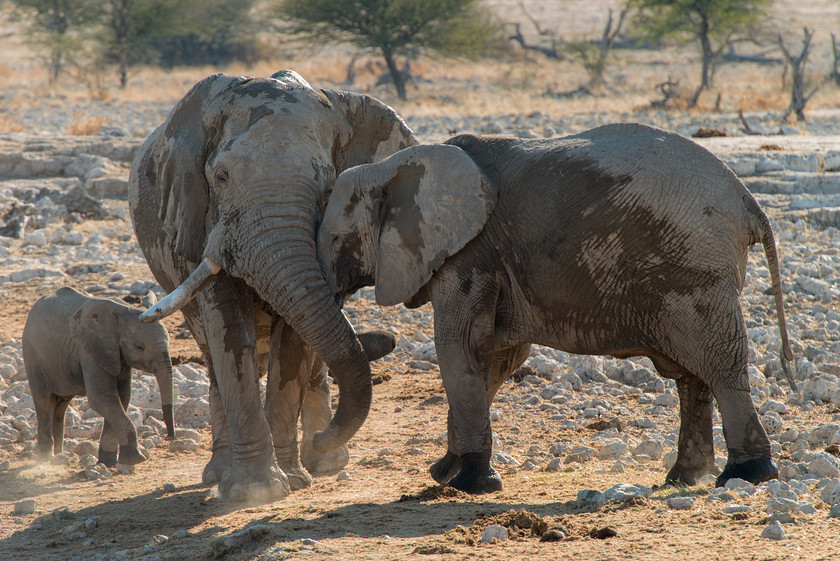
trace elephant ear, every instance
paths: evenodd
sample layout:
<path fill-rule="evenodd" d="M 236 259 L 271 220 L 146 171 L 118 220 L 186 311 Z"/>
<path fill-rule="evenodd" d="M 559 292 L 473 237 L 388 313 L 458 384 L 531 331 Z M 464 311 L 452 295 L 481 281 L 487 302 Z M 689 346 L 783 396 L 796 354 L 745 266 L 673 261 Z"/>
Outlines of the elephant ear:
<path fill-rule="evenodd" d="M 418 144 L 415 135 L 398 114 L 389 106 L 370 96 L 349 92 L 329 90 L 322 90 L 333 105 L 343 112 L 346 118 L 340 120 L 337 142 L 333 152 L 334 165 L 338 173 L 355 166 L 380 161 L 400 150 Z"/>
<path fill-rule="evenodd" d="M 379 197 L 380 232 L 377 255 L 375 288 L 376 300 L 381 305 L 394 305 L 410 299 L 426 284 L 447 258 L 460 250 L 482 230 L 496 203 L 497 191 L 474 162 L 461 148 L 445 145 L 423 145 L 406 149 L 377 164 L 371 164 L 373 181 L 382 188 Z M 373 209 L 377 208 L 377 200 L 374 196 Z"/>
<path fill-rule="evenodd" d="M 83 365 L 89 365 L 103 370 L 114 376 L 119 376 L 121 364 L 119 333 L 119 325 L 113 309 L 107 302 L 100 300 L 91 300 L 83 304 L 69 320 L 70 337 L 78 344 L 83 356 L 81 357 Z"/>
<path fill-rule="evenodd" d="M 204 173 L 204 165 L 216 132 L 223 126 L 223 120 L 217 119 L 210 123 L 206 122 L 211 113 L 209 108 L 212 102 L 224 91 L 244 79 L 217 74 L 198 82 L 176 105 L 170 113 L 166 121 L 157 131 L 157 138 L 143 166 L 146 178 L 155 188 L 157 198 L 156 202 L 163 231 L 175 240 L 175 253 L 192 262 L 200 262 L 206 236 L 205 221 L 209 203 L 209 188 Z"/>

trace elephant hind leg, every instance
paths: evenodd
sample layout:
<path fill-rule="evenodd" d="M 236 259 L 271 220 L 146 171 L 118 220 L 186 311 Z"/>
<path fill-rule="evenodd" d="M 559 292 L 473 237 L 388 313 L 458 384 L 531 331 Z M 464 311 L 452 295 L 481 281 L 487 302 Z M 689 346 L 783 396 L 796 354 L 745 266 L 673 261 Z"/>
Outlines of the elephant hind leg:
<path fill-rule="evenodd" d="M 308 472 L 314 476 L 332 475 L 341 471 L 349 461 L 349 450 L 346 444 L 341 446 L 329 453 L 323 454 L 316 451 L 313 444 L 315 434 L 325 428 L 333 417 L 330 405 L 330 383 L 327 368 L 317 356 L 312 369 L 309 383 L 304 396 L 301 415 L 302 435 L 300 456 L 301 462 Z"/>
<path fill-rule="evenodd" d="M 40 460 L 46 459 L 50 457 L 53 452 L 54 446 L 54 431 L 53 426 L 57 404 L 59 397 L 47 391 L 41 390 L 37 384 L 30 383 L 33 400 L 35 405 L 37 424 L 37 454 Z"/>
<path fill-rule="evenodd" d="M 722 420 L 724 436 L 727 443 L 728 459 L 723 471 L 716 480 L 716 486 L 723 486 L 729 479 L 740 478 L 755 484 L 777 478 L 778 470 L 772 459 L 770 443 L 756 412 L 748 387 L 744 389 L 734 388 L 713 388 Z"/>
<path fill-rule="evenodd" d="M 680 408 L 680 428 L 678 442 L 677 460 L 666 476 L 666 482 L 678 484 L 695 485 L 703 475 L 715 472 L 715 461 L 713 437 L 712 407 L 713 399 L 711 388 L 701 379 L 674 363 L 660 359 L 653 360 L 658 372 L 664 377 L 674 379 L 677 385 Z"/>
<path fill-rule="evenodd" d="M 314 352 L 291 327 L 279 319 L 277 325 L 272 327 L 270 345 L 270 350 L 264 410 L 270 428 L 277 464 L 286 475 L 292 490 L 298 490 L 312 485 L 312 477 L 304 468 L 300 461 L 297 428 L 304 396 L 315 358 Z"/>
<path fill-rule="evenodd" d="M 694 327 L 690 331 L 694 336 L 685 338 L 683 344 L 692 346 L 677 354 L 683 357 L 679 362 L 708 386 L 717 402 L 728 451 L 727 465 L 717 479 L 718 486 L 735 477 L 756 483 L 777 477 L 778 471 L 772 460 L 770 442 L 760 422 L 751 397 L 747 371 L 748 363 L 748 340 L 745 326 L 736 291 L 731 298 L 721 300 L 716 309 L 703 316 L 695 316 L 693 323 L 690 317 L 686 318 L 684 327 Z M 689 394 L 705 396 L 705 392 L 694 389 Z"/>
<path fill-rule="evenodd" d="M 65 417 L 66 411 L 73 397 L 62 397 L 56 396 L 56 401 L 52 421 L 53 450 L 55 454 L 59 454 L 63 452 L 63 445 L 65 425 Z"/>

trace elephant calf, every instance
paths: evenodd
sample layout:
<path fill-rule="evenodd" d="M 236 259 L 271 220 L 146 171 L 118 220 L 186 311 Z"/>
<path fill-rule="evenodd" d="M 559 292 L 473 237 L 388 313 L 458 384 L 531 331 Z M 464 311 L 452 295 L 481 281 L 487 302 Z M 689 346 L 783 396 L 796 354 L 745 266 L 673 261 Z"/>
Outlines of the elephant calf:
<path fill-rule="evenodd" d="M 172 401 L 172 368 L 169 351 L 169 336 L 162 323 L 143 323 L 138 318 L 143 311 L 113 300 L 91 297 L 66 286 L 53 294 L 39 299 L 29 312 L 22 336 L 23 356 L 37 415 L 37 449 L 41 458 L 63 451 L 64 421 L 67 407 L 74 396 L 86 394 L 91 408 L 104 417 L 99 450 L 99 462 L 111 467 L 118 462 L 129 465 L 143 462 L 145 458 L 138 449 L 136 430 L 126 413 L 131 393 L 131 367 L 155 374 L 160 388 L 163 416 L 169 440 L 175 437 Z"/>
<path fill-rule="evenodd" d="M 660 374 L 677 381 L 681 421 L 677 461 L 666 480 L 692 484 L 715 469 L 712 415 L 713 398 L 717 399 L 730 458 L 716 483 L 737 477 L 756 483 L 777 476 L 768 441 L 751 400 L 747 371 L 748 340 L 739 302 L 750 245 L 762 243 L 768 261 L 785 359 L 792 359 L 786 331 L 778 260 L 769 220 L 739 179 L 715 155 L 679 135 L 637 124 L 614 124 L 560 139 L 526 140 L 459 135 L 442 145 L 412 146 L 380 162 L 347 170 L 337 179 L 318 234 L 318 254 L 333 290 L 341 295 L 375 283 L 378 304 L 415 306 L 431 301 L 435 310 L 435 341 L 444 386 L 450 404 L 448 453 L 430 468 L 435 480 L 475 494 L 501 489 L 501 478 L 490 465 L 492 438 L 488 407 L 501 384 L 528 356 L 531 342 L 579 354 L 650 357 Z"/>

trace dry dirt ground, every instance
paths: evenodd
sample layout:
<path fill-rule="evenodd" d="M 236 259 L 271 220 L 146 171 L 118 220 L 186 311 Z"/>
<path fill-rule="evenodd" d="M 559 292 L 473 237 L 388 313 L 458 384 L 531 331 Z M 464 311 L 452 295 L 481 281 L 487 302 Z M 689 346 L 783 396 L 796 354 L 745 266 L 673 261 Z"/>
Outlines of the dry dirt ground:
<path fill-rule="evenodd" d="M 609 472 L 613 462 L 594 459 L 579 468 L 554 473 L 501 468 L 505 489 L 497 494 L 474 497 L 432 485 L 427 466 L 445 452 L 446 404 L 437 371 L 414 370 L 408 361 L 372 364 L 373 374 L 386 380 L 374 387 L 374 403 L 367 421 L 352 442 L 348 480 L 326 477 L 278 502 L 260 505 L 230 504 L 217 498 L 213 489 L 201 485 L 201 472 L 209 457 L 209 429 L 205 429 L 205 446 L 196 452 L 172 453 L 161 447 L 132 474 L 116 474 L 109 480 L 88 481 L 79 465 L 37 465 L 31 460 L 10 456 L 10 469 L 0 474 L 0 561 L 19 560 L 120 559 L 312 559 L 371 560 L 410 559 L 449 560 L 475 559 L 512 560 L 702 559 L 713 560 L 840 559 L 840 524 L 820 505 L 818 514 L 796 524 L 785 525 L 785 542 L 758 538 L 767 523 L 763 499 L 756 498 L 751 513 L 726 514 L 703 499 L 710 486 L 691 490 L 699 497 L 691 511 L 669 510 L 665 500 L 688 492 L 670 487 L 657 488 L 649 498 L 598 507 L 582 507 L 574 500 L 581 489 L 603 490 L 620 483 L 662 485 L 666 473 L 660 462 L 646 462 L 638 469 L 618 474 Z M 543 445 L 560 437 L 587 445 L 595 429 L 560 429 L 540 421 L 538 416 L 507 414 L 493 424 L 501 436 L 515 430 L 522 443 Z M 57 287 L 41 282 L 18 283 L 1 305 L 0 339 L 19 338 L 27 312 L 36 299 Z M 784 1 L 780 13 L 790 13 L 789 25 L 814 24 L 823 32 L 840 24 L 837 4 L 826 0 Z M 402 113 L 457 111 L 457 103 L 432 98 L 399 107 Z M 98 526 L 86 530 L 93 543 L 87 545 L 60 531 L 72 522 L 96 519 Z M 482 529 L 493 523 L 508 526 L 512 540 L 480 544 Z M 191 340 L 173 338 L 173 356 L 186 361 L 199 355 Z M 79 229 L 131 229 L 125 220 L 80 224 Z M 35 514 L 13 515 L 14 502 L 31 498 L 38 500 Z M 569 536 L 558 541 L 540 541 L 539 535 L 558 525 L 567 528 Z M 152 278 L 147 269 L 136 267 L 121 270 L 129 280 Z M 419 328 L 431 336 L 431 328 L 394 322 L 396 329 L 414 334 Z M 81 286 L 106 282 L 93 274 L 71 281 Z M 8 61 L 3 77 L 11 82 L 19 79 L 16 65 Z M 32 102 L 16 89 L 8 107 Z M 392 314 L 393 310 L 358 310 L 359 320 L 372 313 Z M 575 5 L 605 8 L 615 2 L 580 2 Z M 166 321 L 171 334 L 178 330 L 178 317 Z M 516 384 L 507 384 L 500 393 L 517 393 Z M 597 109 L 602 112 L 612 101 L 600 98 Z M 591 17 L 591 31 L 600 30 L 599 18 Z M 510 452 L 524 458 L 528 446 Z M 49 103 L 60 108 L 61 98 L 51 97 Z M 678 421 L 673 413 L 667 421 L 675 429 Z M 179 85 L 185 89 L 194 81 L 191 77 Z M 481 112 L 481 99 L 471 108 Z M 627 397 L 627 407 L 634 407 L 633 397 Z"/>
<path fill-rule="evenodd" d="M 805 523 L 785 525 L 788 540 L 781 542 L 758 538 L 766 523 L 762 499 L 756 499 L 752 513 L 722 514 L 719 506 L 702 501 L 710 486 L 692 490 L 699 497 L 691 511 L 669 510 L 666 499 L 687 493 L 672 487 L 659 488 L 649 497 L 599 507 L 581 506 L 574 500 L 581 489 L 603 490 L 620 483 L 662 485 L 665 474 L 660 462 L 646 462 L 639 469 L 620 474 L 609 473 L 612 461 L 591 460 L 583 467 L 553 473 L 502 468 L 505 491 L 489 496 L 471 496 L 436 486 L 426 472 L 429 463 L 443 454 L 446 406 L 438 373 L 413 370 L 407 363 L 373 363 L 373 375 L 391 379 L 374 386 L 373 408 L 367 421 L 351 444 L 350 479 L 318 478 L 312 488 L 296 492 L 282 500 L 261 506 L 225 503 L 200 482 L 202 469 L 209 457 L 209 430 L 205 430 L 205 446 L 197 452 L 172 453 L 160 448 L 132 474 L 114 473 L 114 478 L 95 482 L 85 479 L 79 465 L 36 465 L 33 461 L 12 458 L 10 471 L 0 474 L 0 559 L 45 560 L 88 559 L 102 551 L 102 559 L 269 559 L 496 559 L 500 560 L 541 559 L 714 559 L 718 560 L 837 559 L 840 555 L 839 524 L 822 509 Z M 506 415 L 493 426 L 501 436 L 516 431 L 524 446 L 510 452 L 524 458 L 528 443 L 542 445 L 562 437 L 586 445 L 595 429 L 560 430 L 532 415 Z M 51 288 L 22 285 L 4 304 L 4 332 L 19 333 L 32 302 Z M 98 527 L 86 530 L 93 543 L 86 546 L 62 531 L 73 521 L 84 521 L 97 516 Z M 510 541 L 480 544 L 480 532 L 491 523 L 510 527 Z M 173 339 L 173 356 L 183 360 L 198 354 L 191 340 Z M 15 500 L 36 498 L 37 513 L 21 516 L 12 515 Z M 541 541 L 539 536 L 555 526 L 565 527 L 570 535 L 559 541 Z M 616 532 L 612 538 L 592 537 L 609 528 Z M 508 383 L 499 394 L 516 393 L 516 384 Z M 360 321 L 377 310 L 358 311 Z M 146 278 L 149 272 L 140 270 L 127 273 Z M 245 537 L 236 533 L 255 526 Z M 101 281 L 93 274 L 83 282 Z M 179 320 L 168 325 L 172 333 Z M 418 329 L 404 324 L 405 332 Z M 677 425 L 675 414 L 667 421 Z"/>

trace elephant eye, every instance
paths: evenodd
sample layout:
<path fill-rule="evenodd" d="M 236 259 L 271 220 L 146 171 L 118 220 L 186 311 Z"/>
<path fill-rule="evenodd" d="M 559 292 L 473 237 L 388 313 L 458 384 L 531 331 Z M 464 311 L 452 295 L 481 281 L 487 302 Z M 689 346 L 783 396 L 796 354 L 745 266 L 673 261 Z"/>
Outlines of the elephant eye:
<path fill-rule="evenodd" d="M 216 172 L 215 177 L 217 182 L 221 184 L 226 184 L 228 180 L 228 174 L 227 170 L 223 168 L 219 168 Z"/>
<path fill-rule="evenodd" d="M 146 349 L 145 348 L 143 344 L 135 344 L 135 348 L 139 351 L 142 352 Z"/>

